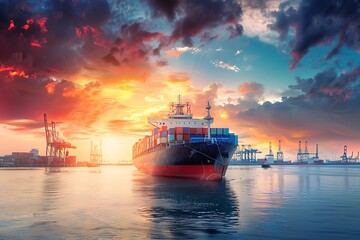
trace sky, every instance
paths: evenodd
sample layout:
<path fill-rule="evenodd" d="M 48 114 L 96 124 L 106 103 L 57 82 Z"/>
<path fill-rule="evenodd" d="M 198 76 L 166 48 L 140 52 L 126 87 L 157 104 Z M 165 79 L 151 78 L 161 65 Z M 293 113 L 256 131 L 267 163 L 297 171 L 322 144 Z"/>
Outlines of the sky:
<path fill-rule="evenodd" d="M 16 151 L 29 151 L 33 148 L 39 148 L 41 155 L 45 155 L 46 142 L 45 138 L 43 114 L 47 112 L 48 120 L 54 122 L 64 138 L 77 147 L 69 153 L 77 156 L 78 161 L 89 160 L 91 140 L 96 143 L 102 141 L 104 160 L 110 162 L 130 160 L 132 145 L 140 138 L 149 134 L 152 128 L 147 122 L 148 117 L 164 117 L 168 112 L 168 104 L 177 100 L 177 96 L 181 94 L 183 100 L 191 103 L 193 116 L 202 117 L 206 115 L 205 106 L 208 100 L 212 106 L 212 114 L 215 119 L 213 127 L 229 127 L 230 131 L 239 135 L 239 144 L 252 145 L 267 154 L 270 141 L 276 153 L 278 140 L 282 141 L 285 159 L 295 160 L 299 141 L 307 141 L 310 153 L 315 151 L 315 144 L 319 144 L 320 159 L 339 159 L 345 144 L 355 156 L 360 149 L 360 2 L 356 0 L 339 1 L 295 0 L 291 1 L 269 0 L 213 0 L 209 1 L 163 0 L 51 0 L 0 0 L 0 156 Z"/>

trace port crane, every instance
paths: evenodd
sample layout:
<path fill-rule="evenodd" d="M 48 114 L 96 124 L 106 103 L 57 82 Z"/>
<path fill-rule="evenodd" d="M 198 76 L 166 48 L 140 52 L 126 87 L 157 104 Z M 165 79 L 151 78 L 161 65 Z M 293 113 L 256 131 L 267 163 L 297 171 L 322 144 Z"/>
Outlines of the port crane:
<path fill-rule="evenodd" d="M 46 155 L 48 166 L 66 166 L 66 160 L 68 157 L 69 152 L 68 149 L 75 149 L 76 147 L 72 145 L 71 144 L 71 143 L 66 141 L 56 129 L 56 123 L 52 121 L 51 124 L 51 128 L 49 128 L 47 117 L 47 113 L 44 113 L 44 123 L 46 139 Z"/>
<path fill-rule="evenodd" d="M 316 144 L 316 149 L 315 153 L 311 152 L 309 152 L 308 147 L 307 141 L 305 141 L 305 147 L 304 151 L 302 151 L 301 146 L 301 141 L 299 141 L 299 147 L 297 155 L 297 161 L 300 163 L 314 163 L 314 162 L 319 160 L 319 153 L 318 144 Z"/>
<path fill-rule="evenodd" d="M 91 145 L 90 162 L 89 161 L 88 166 L 99 166 L 102 162 L 102 144 L 101 140 L 99 145 L 95 144 L 91 141 Z"/>
<path fill-rule="evenodd" d="M 281 147 L 281 140 L 278 141 L 278 146 L 277 157 L 276 159 L 278 164 L 281 163 L 283 163 L 284 159 L 284 154 Z"/>
<path fill-rule="evenodd" d="M 237 150 L 236 152 L 235 150 L 234 156 L 235 162 L 244 162 L 248 163 L 255 162 L 257 161 L 257 157 L 256 154 L 262 152 L 254 148 L 250 145 L 241 145 L 241 147 L 239 146 Z"/>

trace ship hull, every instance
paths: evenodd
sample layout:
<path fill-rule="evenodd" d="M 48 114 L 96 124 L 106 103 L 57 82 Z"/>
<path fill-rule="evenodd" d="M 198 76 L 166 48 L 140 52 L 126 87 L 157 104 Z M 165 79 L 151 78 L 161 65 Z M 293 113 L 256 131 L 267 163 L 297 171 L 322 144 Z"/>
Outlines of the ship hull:
<path fill-rule="evenodd" d="M 151 149 L 143 154 L 133 159 L 134 164 L 139 170 L 148 174 L 159 176 L 196 179 L 199 180 L 206 180 L 219 181 L 224 177 L 230 160 L 235 150 L 236 145 L 229 143 L 190 143 L 172 146 L 158 146 L 157 148 Z"/>

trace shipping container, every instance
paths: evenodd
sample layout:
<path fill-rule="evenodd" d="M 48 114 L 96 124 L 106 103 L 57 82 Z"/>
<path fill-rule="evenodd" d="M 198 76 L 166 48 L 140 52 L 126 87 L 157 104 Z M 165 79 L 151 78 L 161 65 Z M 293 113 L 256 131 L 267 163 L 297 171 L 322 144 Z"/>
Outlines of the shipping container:
<path fill-rule="evenodd" d="M 167 126 L 162 126 L 161 129 L 161 131 L 167 131 Z"/>
<path fill-rule="evenodd" d="M 171 134 L 175 134 L 175 128 L 170 128 L 168 133 Z"/>
<path fill-rule="evenodd" d="M 154 128 L 153 131 L 153 135 L 157 135 L 159 131 L 159 129 L 158 128 Z"/>
<path fill-rule="evenodd" d="M 161 139 L 163 137 L 167 137 L 168 133 L 168 131 L 161 131 L 160 134 Z"/>
<path fill-rule="evenodd" d="M 184 134 L 184 141 L 189 141 L 190 139 L 190 134 Z"/>
<path fill-rule="evenodd" d="M 196 134 L 196 128 L 190 128 L 190 133 L 191 135 Z"/>
<path fill-rule="evenodd" d="M 223 135 L 228 135 L 229 133 L 229 128 L 223 128 Z"/>
<path fill-rule="evenodd" d="M 188 127 L 184 127 L 184 134 L 190 134 L 190 128 Z"/>
<path fill-rule="evenodd" d="M 199 143 L 204 142 L 204 138 L 199 137 L 195 137 L 191 136 L 190 141 L 190 143 Z"/>
<path fill-rule="evenodd" d="M 175 141 L 175 135 L 174 134 L 170 134 L 169 133 L 168 138 L 169 143 L 171 141 Z"/>
<path fill-rule="evenodd" d="M 167 141 L 167 137 L 161 137 L 160 139 L 160 143 L 163 144 L 165 143 L 166 145 Z"/>
<path fill-rule="evenodd" d="M 235 143 L 235 137 L 234 133 L 230 133 L 229 136 L 229 138 L 231 143 Z"/>
<path fill-rule="evenodd" d="M 178 134 L 183 134 L 184 132 L 184 128 L 182 127 L 175 127 L 175 132 L 176 136 Z"/>
<path fill-rule="evenodd" d="M 179 141 L 180 141 L 184 140 L 183 135 L 184 134 L 177 134 L 176 136 L 176 140 Z"/>
<path fill-rule="evenodd" d="M 211 136 L 212 135 L 216 135 L 217 133 L 217 132 L 216 128 L 211 128 L 210 131 Z"/>
<path fill-rule="evenodd" d="M 196 128 L 196 133 L 194 134 L 202 134 L 202 128 Z"/>
<path fill-rule="evenodd" d="M 223 135 L 223 128 L 216 128 L 216 134 L 219 135 Z"/>
<path fill-rule="evenodd" d="M 202 128 L 202 133 L 203 135 L 207 135 L 208 133 L 208 128 Z"/>

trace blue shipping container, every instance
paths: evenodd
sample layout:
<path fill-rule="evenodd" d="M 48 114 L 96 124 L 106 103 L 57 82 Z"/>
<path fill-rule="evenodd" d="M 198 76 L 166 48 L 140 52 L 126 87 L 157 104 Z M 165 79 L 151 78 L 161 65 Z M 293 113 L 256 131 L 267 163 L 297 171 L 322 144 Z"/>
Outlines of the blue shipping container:
<path fill-rule="evenodd" d="M 184 134 L 190 134 L 190 128 L 188 127 L 184 127 Z"/>
<path fill-rule="evenodd" d="M 175 139 L 175 135 L 173 134 L 169 134 L 168 137 L 168 141 L 174 141 Z"/>
<path fill-rule="evenodd" d="M 175 134 L 175 129 L 174 128 L 170 128 L 169 130 L 169 134 Z"/>

